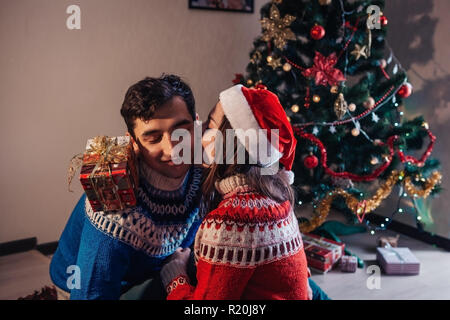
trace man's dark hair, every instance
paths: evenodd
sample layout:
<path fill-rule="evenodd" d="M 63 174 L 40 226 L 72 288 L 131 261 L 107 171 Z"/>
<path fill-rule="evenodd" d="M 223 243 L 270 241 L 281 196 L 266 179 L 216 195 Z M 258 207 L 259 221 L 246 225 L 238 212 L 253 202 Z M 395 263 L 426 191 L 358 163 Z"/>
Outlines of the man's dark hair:
<path fill-rule="evenodd" d="M 151 119 L 158 108 L 176 96 L 181 97 L 187 105 L 188 111 L 195 121 L 195 100 L 191 89 L 188 84 L 181 80 L 181 78 L 175 75 L 167 75 L 163 74 L 160 78 L 155 78 L 147 77 L 133 85 L 127 90 L 121 110 L 121 114 L 125 121 L 129 133 L 135 138 L 134 132 L 135 120 L 139 118 L 146 121 Z"/>

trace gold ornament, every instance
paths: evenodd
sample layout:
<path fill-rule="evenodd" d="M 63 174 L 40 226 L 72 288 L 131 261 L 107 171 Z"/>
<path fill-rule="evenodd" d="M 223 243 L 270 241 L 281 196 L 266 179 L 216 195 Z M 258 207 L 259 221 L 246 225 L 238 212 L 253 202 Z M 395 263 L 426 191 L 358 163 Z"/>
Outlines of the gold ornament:
<path fill-rule="evenodd" d="M 353 55 L 354 55 L 356 60 L 359 60 L 361 56 L 362 56 L 367 59 L 367 55 L 366 53 L 367 47 L 365 45 L 361 47 L 359 44 L 355 44 L 355 49 L 350 53 Z"/>
<path fill-rule="evenodd" d="M 356 105 L 354 103 L 350 103 L 348 106 L 348 110 L 351 112 L 354 112 L 356 109 Z"/>
<path fill-rule="evenodd" d="M 338 93 L 338 86 L 332 86 L 330 90 L 331 93 L 336 94 Z"/>
<path fill-rule="evenodd" d="M 320 102 L 321 99 L 319 95 L 313 95 L 312 100 L 314 100 L 312 101 L 316 103 Z"/>
<path fill-rule="evenodd" d="M 291 69 L 291 65 L 289 63 L 285 63 L 283 66 L 283 70 L 287 72 L 289 72 Z"/>
<path fill-rule="evenodd" d="M 348 108 L 347 103 L 344 98 L 344 95 L 341 93 L 339 93 L 338 97 L 335 102 L 334 105 L 334 110 L 336 115 L 338 119 L 341 119 L 345 114 Z"/>
<path fill-rule="evenodd" d="M 360 134 L 360 130 L 357 128 L 353 128 L 351 132 L 352 135 L 356 137 L 357 136 Z"/>
<path fill-rule="evenodd" d="M 369 162 L 373 165 L 377 165 L 379 163 L 379 159 L 376 157 L 372 157 L 371 161 Z"/>
<path fill-rule="evenodd" d="M 319 4 L 322 6 L 331 4 L 332 0 L 318 0 Z"/>
<path fill-rule="evenodd" d="M 300 107 L 296 104 L 293 104 L 291 108 L 292 112 L 297 113 L 299 111 Z"/>
<path fill-rule="evenodd" d="M 268 65 L 272 67 L 273 71 L 274 70 L 277 68 L 282 66 L 281 62 L 281 58 L 278 58 L 276 59 L 270 56 L 267 58 L 268 64 Z M 270 60 L 269 62 L 269 58 L 271 58 Z"/>
<path fill-rule="evenodd" d="M 255 64 L 261 60 L 262 56 L 262 55 L 259 51 L 255 51 L 250 60 L 251 62 L 251 63 Z"/>
<path fill-rule="evenodd" d="M 247 81 L 247 85 L 251 86 L 252 84 L 253 86 L 253 80 L 252 79 L 248 79 Z"/>
<path fill-rule="evenodd" d="M 295 35 L 289 27 L 296 18 L 290 15 L 285 15 L 282 19 L 278 9 L 273 3 L 270 12 L 270 18 L 264 18 L 260 21 L 264 32 L 262 36 L 262 40 L 267 42 L 273 39 L 276 47 L 281 50 L 286 46 L 287 40 L 296 40 Z"/>

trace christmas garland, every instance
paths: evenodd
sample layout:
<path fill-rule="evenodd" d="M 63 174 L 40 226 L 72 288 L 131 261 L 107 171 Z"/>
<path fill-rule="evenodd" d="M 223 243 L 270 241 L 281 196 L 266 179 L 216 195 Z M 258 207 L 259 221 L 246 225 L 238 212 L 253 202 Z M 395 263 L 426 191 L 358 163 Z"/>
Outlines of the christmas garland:
<path fill-rule="evenodd" d="M 380 187 L 371 198 L 367 199 L 361 201 L 341 188 L 336 189 L 328 193 L 326 197 L 321 200 L 319 204 L 314 210 L 314 214 L 311 220 L 302 223 L 298 226 L 302 232 L 309 232 L 317 228 L 324 222 L 330 211 L 333 200 L 338 197 L 344 197 L 347 206 L 357 217 L 360 223 L 364 220 L 365 215 L 375 210 L 381 203 L 385 199 L 390 195 L 396 183 L 404 178 L 404 172 L 400 172 L 393 170 L 391 174 L 385 182 Z M 440 183 L 442 176 L 438 171 L 434 171 L 430 177 L 426 179 L 424 189 L 417 189 L 412 183 L 409 177 L 404 179 L 404 184 L 406 192 L 411 196 L 425 198 L 429 195 L 436 184 Z"/>
<path fill-rule="evenodd" d="M 378 145 L 387 145 L 389 149 L 389 155 L 384 163 L 376 169 L 371 174 L 363 175 L 359 175 L 345 171 L 343 172 L 336 172 L 330 169 L 327 164 L 327 151 L 321 140 L 314 135 L 303 131 L 303 130 L 297 127 L 293 127 L 294 132 L 301 138 L 308 140 L 319 148 L 322 166 L 326 174 L 327 174 L 333 177 L 344 178 L 357 182 L 366 181 L 366 182 L 375 180 L 388 168 L 392 161 L 395 153 L 394 148 L 394 142 L 400 137 L 396 135 L 388 137 L 387 143 L 380 142 L 379 140 Z M 430 139 L 431 140 L 425 152 L 419 160 L 411 156 L 405 156 L 402 150 L 398 150 L 397 153 L 402 163 L 407 162 L 419 166 L 419 167 L 423 166 L 433 149 L 436 138 L 429 129 L 425 128 Z"/>

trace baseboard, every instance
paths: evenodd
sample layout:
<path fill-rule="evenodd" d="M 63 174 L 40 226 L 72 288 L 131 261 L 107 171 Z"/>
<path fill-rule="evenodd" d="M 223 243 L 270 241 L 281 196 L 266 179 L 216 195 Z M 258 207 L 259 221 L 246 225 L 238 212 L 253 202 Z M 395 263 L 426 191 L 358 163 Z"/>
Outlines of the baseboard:
<path fill-rule="evenodd" d="M 54 254 L 54 253 L 56 250 L 58 245 L 58 241 L 53 241 L 55 242 L 42 243 L 44 244 L 37 245 L 36 250 L 40 251 L 43 254 L 47 256 L 48 255 Z"/>
<path fill-rule="evenodd" d="M 391 230 L 421 241 L 445 249 L 446 251 L 450 251 L 450 239 L 416 228 L 394 220 L 392 220 L 389 224 L 387 228 Z M 380 224 L 384 222 L 386 217 L 373 213 L 367 218 L 371 223 Z"/>
<path fill-rule="evenodd" d="M 30 238 L 13 241 L 10 242 L 0 243 L 0 256 L 1 256 L 22 252 L 32 250 L 36 248 L 37 244 L 37 237 L 32 237 L 34 238 Z"/>

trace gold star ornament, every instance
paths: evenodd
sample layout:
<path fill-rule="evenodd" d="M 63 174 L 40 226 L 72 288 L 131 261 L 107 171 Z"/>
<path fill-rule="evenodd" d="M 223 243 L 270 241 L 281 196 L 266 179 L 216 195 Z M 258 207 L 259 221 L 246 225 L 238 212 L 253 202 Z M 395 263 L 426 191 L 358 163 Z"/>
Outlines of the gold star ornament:
<path fill-rule="evenodd" d="M 364 44 L 364 46 L 360 46 L 359 44 L 355 44 L 355 49 L 350 53 L 353 55 L 354 55 L 356 60 L 359 60 L 361 56 L 362 56 L 367 59 L 367 55 L 366 50 L 367 52 L 367 48 Z"/>
<path fill-rule="evenodd" d="M 267 42 L 273 39 L 276 47 L 281 50 L 286 46 L 287 40 L 296 40 L 295 35 L 289 27 L 296 18 L 290 15 L 286 15 L 281 19 L 280 13 L 276 5 L 272 4 L 270 11 L 270 18 L 264 18 L 261 20 L 261 24 L 264 31 L 262 36 L 262 40 Z"/>
<path fill-rule="evenodd" d="M 267 59 L 268 65 L 271 66 L 274 71 L 277 68 L 282 66 L 281 59 L 282 58 L 279 58 L 275 59 L 274 57 L 270 56 Z"/>

